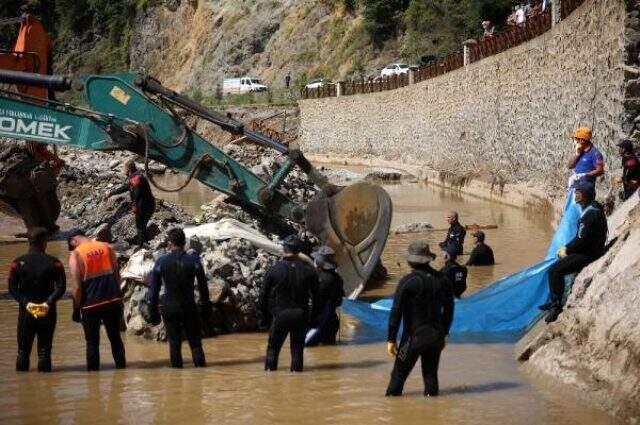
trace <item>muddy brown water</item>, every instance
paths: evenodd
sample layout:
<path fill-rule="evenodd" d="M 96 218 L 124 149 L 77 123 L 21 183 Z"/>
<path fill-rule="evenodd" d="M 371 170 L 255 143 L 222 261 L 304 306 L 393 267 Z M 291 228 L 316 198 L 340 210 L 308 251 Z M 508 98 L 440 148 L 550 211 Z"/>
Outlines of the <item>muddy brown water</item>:
<path fill-rule="evenodd" d="M 189 363 L 188 347 L 184 347 L 186 369 L 180 370 L 168 369 L 168 348 L 165 344 L 146 341 L 134 336 L 124 336 L 129 366 L 127 370 L 115 370 L 104 336 L 101 354 L 104 369 L 98 373 L 84 372 L 84 343 L 81 327 L 70 321 L 70 300 L 61 300 L 53 354 L 54 372 L 50 374 L 16 373 L 15 369 L 17 304 L 3 296 L 0 302 L 0 424 L 71 423 L 133 423 L 142 424 L 187 423 L 249 423 L 268 424 L 317 423 L 486 424 L 608 424 L 616 422 L 603 413 L 577 399 L 570 388 L 560 387 L 522 372 L 513 357 L 513 344 L 449 344 L 443 355 L 440 375 L 442 397 L 431 399 L 422 398 L 420 375 L 417 369 L 406 384 L 405 397 L 393 399 L 383 397 L 392 363 L 386 356 L 384 343 L 363 343 L 365 332 L 355 319 L 343 316 L 340 346 L 308 349 L 305 354 L 305 373 L 289 374 L 287 349 L 283 350 L 280 372 L 268 373 L 261 371 L 267 335 L 259 333 L 227 335 L 205 340 L 204 345 L 209 367 L 195 370 Z M 553 232 L 548 218 L 542 215 L 459 195 L 444 189 L 413 183 L 385 186 L 394 201 L 393 225 L 419 221 L 431 223 L 435 228 L 446 228 L 445 213 L 452 208 L 459 211 L 462 223 L 495 224 L 499 229 L 486 231 L 488 243 L 495 249 L 497 266 L 471 269 L 469 278 L 471 291 L 481 287 L 501 276 L 531 264 L 542 257 Z M 408 242 L 417 237 L 423 237 L 434 243 L 444 238 L 445 231 L 432 231 L 417 235 L 391 235 L 383 259 L 390 272 L 390 281 L 367 292 L 366 296 L 377 297 L 392 292 L 397 281 L 407 269 L 403 259 L 403 252 Z M 186 191 L 170 197 L 193 211 L 214 196 L 206 189 L 192 183 Z M 0 293 L 6 295 L 6 269 L 11 259 L 25 251 L 26 245 L 20 244 L 0 245 Z M 0 232 L 6 235 L 19 228 L 18 222 L 1 218 Z M 66 251 L 63 243 L 51 243 L 49 251 L 66 261 Z M 472 249 L 468 239 L 464 251 Z"/>

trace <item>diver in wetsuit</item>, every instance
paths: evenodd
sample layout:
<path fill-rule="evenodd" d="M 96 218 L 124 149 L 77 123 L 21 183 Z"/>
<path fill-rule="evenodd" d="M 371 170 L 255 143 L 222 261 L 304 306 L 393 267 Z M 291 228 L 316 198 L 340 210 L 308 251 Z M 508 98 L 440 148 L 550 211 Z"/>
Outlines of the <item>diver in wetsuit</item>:
<path fill-rule="evenodd" d="M 138 246 L 142 247 L 147 240 L 146 229 L 149 221 L 155 211 L 155 200 L 149 182 L 142 172 L 138 171 L 135 163 L 132 159 L 124 164 L 124 169 L 128 179 L 126 183 L 116 188 L 108 193 L 104 198 L 108 199 L 112 196 L 124 193 L 129 191 L 131 200 L 131 211 L 135 216 L 135 220 L 137 233 L 136 242 Z"/>
<path fill-rule="evenodd" d="M 426 242 L 418 240 L 411 243 L 407 253 L 407 260 L 413 270 L 399 282 L 394 298 L 389 320 L 387 351 L 395 360 L 391 378 L 386 392 L 386 396 L 398 396 L 402 394 L 405 382 L 418 359 L 421 359 L 425 396 L 437 396 L 439 391 L 438 370 L 441 352 L 446 344 L 446 339 L 453 319 L 454 305 L 452 286 L 444 274 L 433 269 L 429 264 L 435 257 Z M 401 321 L 403 325 L 403 331 L 399 349 L 396 342 Z"/>
<path fill-rule="evenodd" d="M 63 265 L 57 258 L 46 254 L 47 236 L 47 229 L 35 227 L 29 233 L 29 253 L 17 258 L 10 264 L 8 284 L 9 290 L 13 298 L 19 303 L 18 326 L 17 334 L 18 340 L 18 354 L 16 364 L 16 371 L 28 371 L 30 366 L 30 355 L 34 339 L 37 335 L 38 371 L 45 372 L 51 372 L 51 358 L 52 344 L 57 318 L 56 303 L 62 296 L 66 289 L 66 280 Z"/>
<path fill-rule="evenodd" d="M 200 297 L 200 304 L 204 311 L 211 308 L 206 277 L 199 256 L 185 253 L 184 248 L 186 240 L 183 230 L 178 228 L 174 228 L 168 231 L 168 248 L 170 252 L 157 260 L 152 271 L 149 298 L 150 322 L 156 324 L 160 323 L 160 316 L 158 308 L 160 289 L 164 285 L 165 291 L 162 302 L 162 317 L 164 321 L 170 346 L 170 359 L 172 368 L 183 368 L 183 361 L 181 352 L 182 340 L 182 332 L 184 328 L 191 349 L 193 362 L 196 367 L 206 367 L 205 355 L 202 346 L 202 328 L 200 315 L 194 297 L 194 281 L 196 281 Z"/>
<path fill-rule="evenodd" d="M 310 317 L 317 317 L 318 277 L 314 269 L 298 256 L 302 248 L 302 241 L 292 234 L 283 240 L 283 257 L 270 268 L 265 275 L 259 298 L 260 327 L 266 327 L 270 319 L 271 324 L 265 363 L 265 370 L 273 371 L 277 370 L 279 353 L 288 334 L 290 335 L 291 363 L 290 371 L 303 372 L 303 358 L 305 339 Z"/>
<path fill-rule="evenodd" d="M 315 328 L 310 331 L 307 335 L 306 342 L 306 346 L 313 346 L 319 344 L 336 344 L 336 336 L 340 327 L 340 320 L 336 310 L 342 304 L 342 300 L 345 295 L 343 281 L 341 277 L 336 271 L 337 265 L 335 259 L 335 251 L 328 246 L 320 246 L 312 255 L 315 261 L 319 284 L 318 299 L 318 311 L 319 315 L 315 318 Z"/>

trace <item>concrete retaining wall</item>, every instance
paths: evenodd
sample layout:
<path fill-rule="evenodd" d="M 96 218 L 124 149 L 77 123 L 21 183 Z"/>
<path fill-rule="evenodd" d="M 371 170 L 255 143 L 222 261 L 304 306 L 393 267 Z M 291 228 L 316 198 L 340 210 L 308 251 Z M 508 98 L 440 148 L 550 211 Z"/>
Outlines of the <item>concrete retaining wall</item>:
<path fill-rule="evenodd" d="M 328 154 L 358 159 L 389 160 L 401 165 L 426 166 L 452 181 L 464 177 L 487 179 L 491 187 L 504 188 L 505 184 L 528 182 L 551 191 L 564 187 L 569 173 L 564 164 L 573 153 L 572 130 L 579 125 L 588 125 L 594 128 L 594 140 L 606 157 L 608 168 L 618 164 L 616 142 L 634 129 L 625 124 L 625 70 L 625 5 L 623 0 L 588 0 L 569 17 L 543 35 L 529 42 L 451 73 L 400 89 L 379 93 L 301 101 L 301 146 L 309 154 Z"/>

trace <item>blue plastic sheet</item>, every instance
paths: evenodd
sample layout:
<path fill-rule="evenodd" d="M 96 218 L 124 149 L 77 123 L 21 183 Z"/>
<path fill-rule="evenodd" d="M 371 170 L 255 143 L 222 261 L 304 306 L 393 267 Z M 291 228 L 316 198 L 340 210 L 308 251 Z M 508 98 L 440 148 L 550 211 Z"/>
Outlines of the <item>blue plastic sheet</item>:
<path fill-rule="evenodd" d="M 520 271 L 507 276 L 482 289 L 456 301 L 454 320 L 450 333 L 456 341 L 507 340 L 516 339 L 533 323 L 540 313 L 537 307 L 548 299 L 548 269 L 556 260 L 556 251 L 575 237 L 581 208 L 573 201 L 573 192 L 568 192 L 562 219 L 550 244 L 546 257 L 540 262 Z M 386 328 L 392 299 L 386 298 L 372 304 L 360 301 L 345 300 L 343 310 L 368 325 L 381 329 Z"/>

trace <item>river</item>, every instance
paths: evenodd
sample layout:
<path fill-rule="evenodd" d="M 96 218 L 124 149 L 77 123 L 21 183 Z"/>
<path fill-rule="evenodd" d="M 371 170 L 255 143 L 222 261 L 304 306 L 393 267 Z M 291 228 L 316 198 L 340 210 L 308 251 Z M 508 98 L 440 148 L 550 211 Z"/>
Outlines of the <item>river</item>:
<path fill-rule="evenodd" d="M 327 423 L 476 424 L 613 424 L 615 420 L 576 398 L 572 390 L 529 375 L 519 369 L 511 344 L 450 344 L 444 351 L 440 370 L 441 398 L 423 399 L 419 370 L 414 371 L 407 384 L 404 398 L 383 398 L 392 363 L 386 355 L 384 342 L 366 343 L 366 330 L 353 319 L 343 316 L 339 346 L 314 348 L 306 351 L 304 374 L 288 373 L 288 351 L 283 349 L 280 372 L 266 373 L 262 370 L 267 335 L 260 333 L 225 335 L 205 340 L 204 345 L 209 368 L 196 370 L 189 363 L 188 346 L 184 346 L 185 370 L 168 369 L 168 348 L 165 344 L 146 341 L 134 336 L 125 336 L 128 370 L 114 370 L 104 333 L 101 355 L 104 369 L 98 373 L 85 373 L 83 333 L 80 326 L 70 322 L 70 300 L 61 300 L 53 354 L 54 372 L 50 374 L 14 372 L 17 306 L 4 295 L 0 301 L 0 424 L 111 423 L 161 424 L 178 423 L 253 423 L 261 424 Z M 462 223 L 494 224 L 498 229 L 486 230 L 487 241 L 494 249 L 498 263 L 495 267 L 472 268 L 469 277 L 469 292 L 479 288 L 501 276 L 529 265 L 543 257 L 553 231 L 547 216 L 460 195 L 447 190 L 418 183 L 385 185 L 394 202 L 393 227 L 402 223 L 429 222 L 438 230 L 446 227 L 445 213 L 452 209 L 459 211 Z M 420 236 L 434 243 L 444 238 L 445 232 L 435 230 L 418 235 L 391 235 L 382 259 L 391 274 L 388 282 L 365 292 L 366 297 L 377 297 L 391 293 L 397 281 L 407 269 L 402 255 L 409 241 Z M 203 202 L 212 199 L 212 193 L 193 182 L 182 194 L 170 195 L 193 212 Z M 11 259 L 25 251 L 25 244 L 0 245 L 0 292 L 6 296 L 6 270 Z M 67 262 L 64 243 L 51 243 L 50 252 Z M 10 232 L 16 229 L 15 222 L 3 221 L 0 232 Z M 470 236 L 465 245 L 465 253 L 471 249 Z"/>

